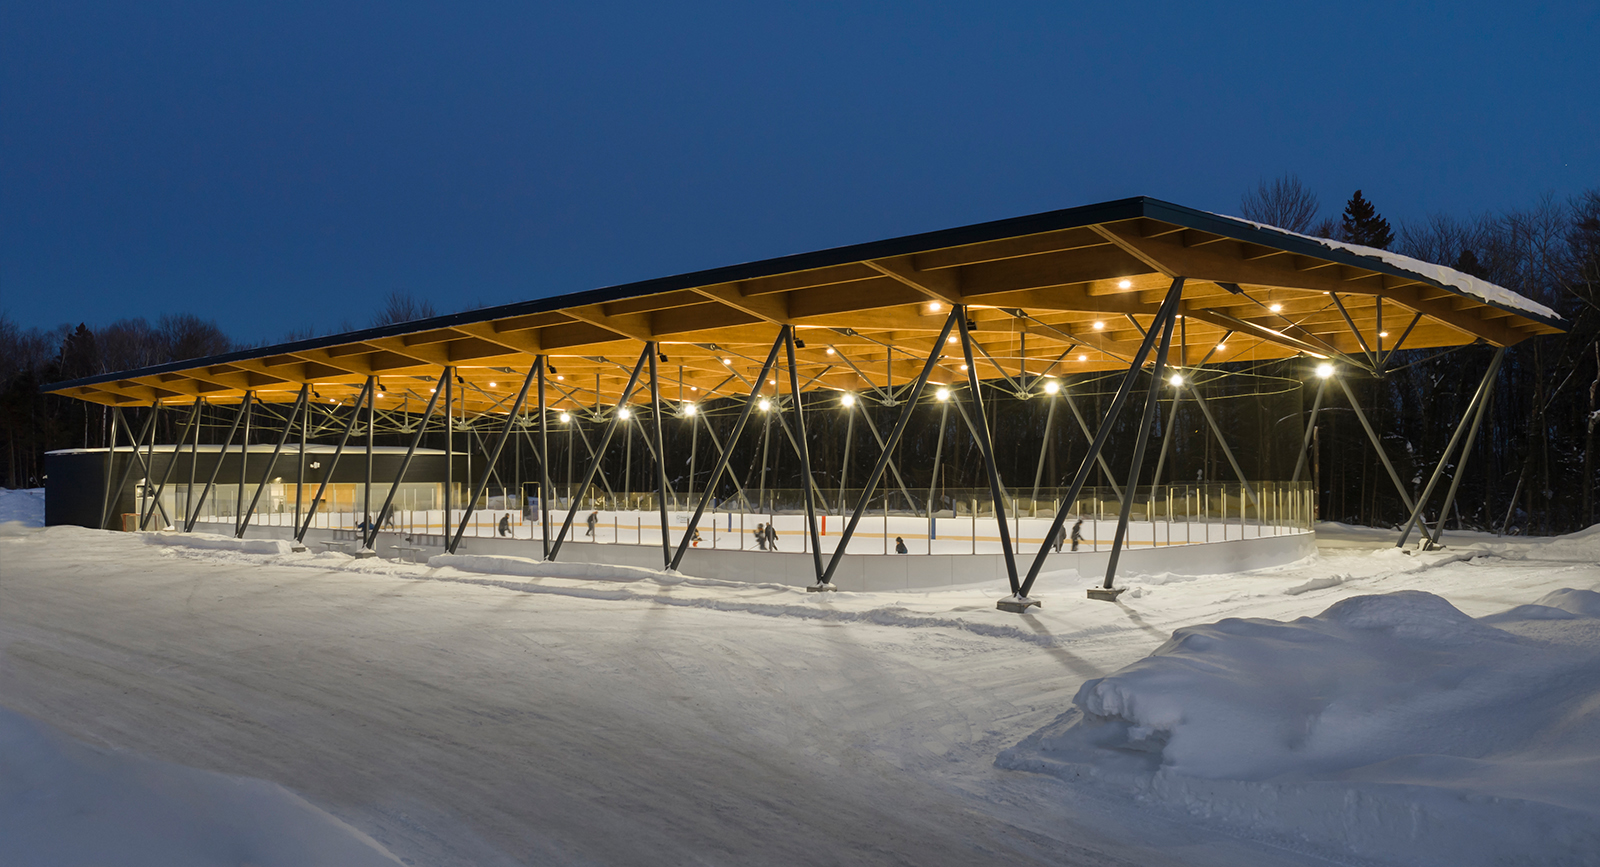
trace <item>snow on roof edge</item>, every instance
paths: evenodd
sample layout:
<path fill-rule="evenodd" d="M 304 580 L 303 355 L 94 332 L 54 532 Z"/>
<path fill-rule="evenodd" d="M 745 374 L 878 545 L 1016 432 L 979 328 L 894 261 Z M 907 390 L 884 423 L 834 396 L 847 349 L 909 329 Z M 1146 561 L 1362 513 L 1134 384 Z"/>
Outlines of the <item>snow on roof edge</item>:
<path fill-rule="evenodd" d="M 1238 217 L 1213 213 L 1217 216 L 1249 225 L 1253 227 L 1307 240 L 1332 249 L 1342 250 L 1360 256 L 1377 259 L 1389 265 L 1420 275 L 1442 285 L 1454 288 L 1485 302 L 1533 314 L 1557 321 L 1565 321 L 1561 315 L 1552 309 L 1516 292 L 1451 268 L 1380 249 L 1297 233 L 1283 228 Z"/>

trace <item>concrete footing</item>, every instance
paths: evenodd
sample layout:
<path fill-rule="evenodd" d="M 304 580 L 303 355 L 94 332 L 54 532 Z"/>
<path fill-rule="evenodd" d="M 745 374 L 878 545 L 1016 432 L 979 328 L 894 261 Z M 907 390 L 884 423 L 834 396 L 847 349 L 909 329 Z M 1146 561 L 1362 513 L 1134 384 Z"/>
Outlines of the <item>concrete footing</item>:
<path fill-rule="evenodd" d="M 1127 588 L 1090 588 L 1087 592 L 1088 598 L 1094 600 L 1116 602 L 1118 598 Z"/>
<path fill-rule="evenodd" d="M 1000 610 L 1012 613 L 1025 613 L 1029 607 L 1037 606 L 1042 608 L 1042 604 L 1039 600 L 1029 599 L 1022 599 L 1015 597 L 1007 597 L 997 601 L 996 608 Z"/>

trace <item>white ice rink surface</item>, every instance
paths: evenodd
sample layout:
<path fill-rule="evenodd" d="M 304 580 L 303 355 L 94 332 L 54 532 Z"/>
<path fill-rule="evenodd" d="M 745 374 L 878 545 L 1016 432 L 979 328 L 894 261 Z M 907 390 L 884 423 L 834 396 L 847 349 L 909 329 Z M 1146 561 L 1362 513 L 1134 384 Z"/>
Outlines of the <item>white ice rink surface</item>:
<path fill-rule="evenodd" d="M 1075 574 L 1045 575 L 1035 593 L 1046 607 L 1022 618 L 993 610 L 1003 587 L 934 592 L 808 594 L 785 587 L 688 580 L 516 578 L 321 554 L 259 555 L 147 545 L 135 534 L 9 525 L 0 534 L 0 704 L 98 748 L 281 785 L 413 864 L 1036 864 L 1247 865 L 1324 863 L 1283 833 L 1230 829 L 1057 777 L 995 768 L 996 757 L 1056 720 L 1085 682 L 1145 658 L 1178 627 L 1232 617 L 1288 619 L 1318 614 L 1340 598 L 1410 589 L 1430 590 L 1475 618 L 1532 602 L 1558 588 L 1600 585 L 1590 542 L 1459 540 L 1449 551 L 1412 557 L 1390 550 L 1391 534 L 1326 527 L 1319 560 L 1265 572 L 1159 583 L 1135 580 L 1119 605 L 1087 601 Z"/>

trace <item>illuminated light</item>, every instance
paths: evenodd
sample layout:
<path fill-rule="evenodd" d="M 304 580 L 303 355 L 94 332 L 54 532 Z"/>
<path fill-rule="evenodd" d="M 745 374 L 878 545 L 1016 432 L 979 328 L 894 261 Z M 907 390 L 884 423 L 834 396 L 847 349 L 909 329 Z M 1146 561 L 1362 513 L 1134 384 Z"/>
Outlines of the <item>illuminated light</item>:
<path fill-rule="evenodd" d="M 693 416 L 696 412 L 696 406 L 692 403 L 688 403 L 683 406 L 683 414 L 687 416 Z"/>
<path fill-rule="evenodd" d="M 1089 357 L 1085 354 L 1080 354 L 1077 359 L 1081 362 L 1087 361 Z"/>
<path fill-rule="evenodd" d="M 494 382 L 488 382 L 488 387 L 492 388 L 496 387 L 496 383 Z"/>
<path fill-rule="evenodd" d="M 1378 335 L 1380 337 L 1388 337 L 1390 334 L 1386 331 L 1380 331 Z"/>
<path fill-rule="evenodd" d="M 1118 288 L 1123 289 L 1127 289 L 1131 288 L 1132 284 L 1130 280 L 1124 279 L 1118 282 Z"/>
<path fill-rule="evenodd" d="M 699 388 L 692 386 L 691 385 L 690 390 L 693 392 L 697 392 Z"/>
<path fill-rule="evenodd" d="M 434 393 L 436 392 L 436 388 L 430 388 L 430 393 Z"/>
<path fill-rule="evenodd" d="M 949 389 L 941 387 L 936 392 L 935 396 L 937 400 L 942 402 L 947 401 L 950 395 Z"/>
<path fill-rule="evenodd" d="M 571 417 L 569 413 L 565 412 L 561 412 L 559 415 L 559 420 L 564 423 L 570 423 Z"/>
<path fill-rule="evenodd" d="M 769 385 L 776 385 L 776 380 L 774 379 L 769 379 Z"/>
<path fill-rule="evenodd" d="M 1319 378 L 1325 379 L 1329 378 L 1333 375 L 1334 371 L 1333 365 L 1326 363 L 1317 365 L 1316 374 Z"/>
<path fill-rule="evenodd" d="M 1048 394 L 1052 395 L 1058 393 L 1060 389 L 1060 383 L 1054 380 L 1048 380 L 1044 386 L 1044 391 Z"/>
<path fill-rule="evenodd" d="M 941 310 L 942 306 L 939 302 L 935 301 L 933 302 L 929 302 L 928 307 L 929 312 L 937 312 Z"/>
<path fill-rule="evenodd" d="M 763 412 L 770 410 L 771 405 L 769 399 L 763 398 L 759 401 L 758 408 Z"/>
<path fill-rule="evenodd" d="M 558 380 L 556 381 L 564 381 L 564 375 L 557 375 L 556 379 Z"/>
<path fill-rule="evenodd" d="M 959 369 L 964 372 L 968 370 L 968 365 L 964 364 L 962 364 Z"/>
<path fill-rule="evenodd" d="M 631 416 L 631 411 L 625 407 L 618 410 L 618 417 L 623 420 L 628 420 Z"/>
<path fill-rule="evenodd" d="M 847 408 L 852 407 L 855 403 L 855 398 L 853 394 L 847 393 L 841 395 L 840 400 L 841 405 Z"/>
<path fill-rule="evenodd" d="M 1182 375 L 1174 373 L 1169 379 L 1170 384 L 1176 387 L 1183 385 L 1184 379 Z"/>
<path fill-rule="evenodd" d="M 721 358 L 721 360 L 724 365 L 732 365 L 732 359 L 728 357 Z"/>
<path fill-rule="evenodd" d="M 1219 343 L 1216 347 L 1218 351 L 1226 350 L 1226 343 Z"/>
<path fill-rule="evenodd" d="M 379 398 L 383 398 L 385 397 L 385 393 L 381 392 L 378 392 L 376 396 Z"/>
<path fill-rule="evenodd" d="M 835 349 L 829 346 L 826 350 L 826 354 L 831 355 L 837 354 L 836 353 Z"/>
<path fill-rule="evenodd" d="M 1282 303 L 1273 303 L 1269 306 L 1269 310 L 1274 313 L 1278 313 L 1282 311 Z"/>
<path fill-rule="evenodd" d="M 1103 321 L 1094 321 L 1092 325 L 1093 329 L 1097 331 L 1104 330 L 1105 326 Z"/>
<path fill-rule="evenodd" d="M 947 344 L 954 344 L 958 342 L 958 336 L 952 335 L 947 338 Z"/>

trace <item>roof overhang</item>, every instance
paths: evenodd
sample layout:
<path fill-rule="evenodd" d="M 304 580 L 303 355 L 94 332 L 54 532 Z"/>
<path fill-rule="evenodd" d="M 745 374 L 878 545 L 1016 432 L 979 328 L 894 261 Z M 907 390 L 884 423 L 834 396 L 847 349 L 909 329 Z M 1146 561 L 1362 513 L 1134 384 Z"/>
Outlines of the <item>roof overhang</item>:
<path fill-rule="evenodd" d="M 1480 341 L 1501 347 L 1562 329 L 1559 316 L 1531 301 L 1440 267 L 1346 247 L 1148 198 L 1140 197 L 720 268 L 53 384 L 48 391 L 110 406 L 240 401 L 247 390 L 266 403 L 291 401 L 306 382 L 323 402 L 350 400 L 370 375 L 383 383 L 381 407 L 421 409 L 444 365 L 455 367 L 469 412 L 503 411 L 537 355 L 548 356 L 555 408 L 615 403 L 646 340 L 657 342 L 668 359 L 662 373 L 668 396 L 696 400 L 744 394 L 782 325 L 791 325 L 805 345 L 796 358 L 806 389 L 859 390 L 909 381 L 932 351 L 950 304 L 967 304 L 979 346 L 979 374 L 984 380 L 1125 368 L 1174 278 L 1183 276 L 1181 345 L 1171 361 L 1186 366 L 1318 354 L 1363 366 L 1395 348 L 1455 347 Z M 952 352 L 933 378 L 962 379 L 960 352 Z"/>

